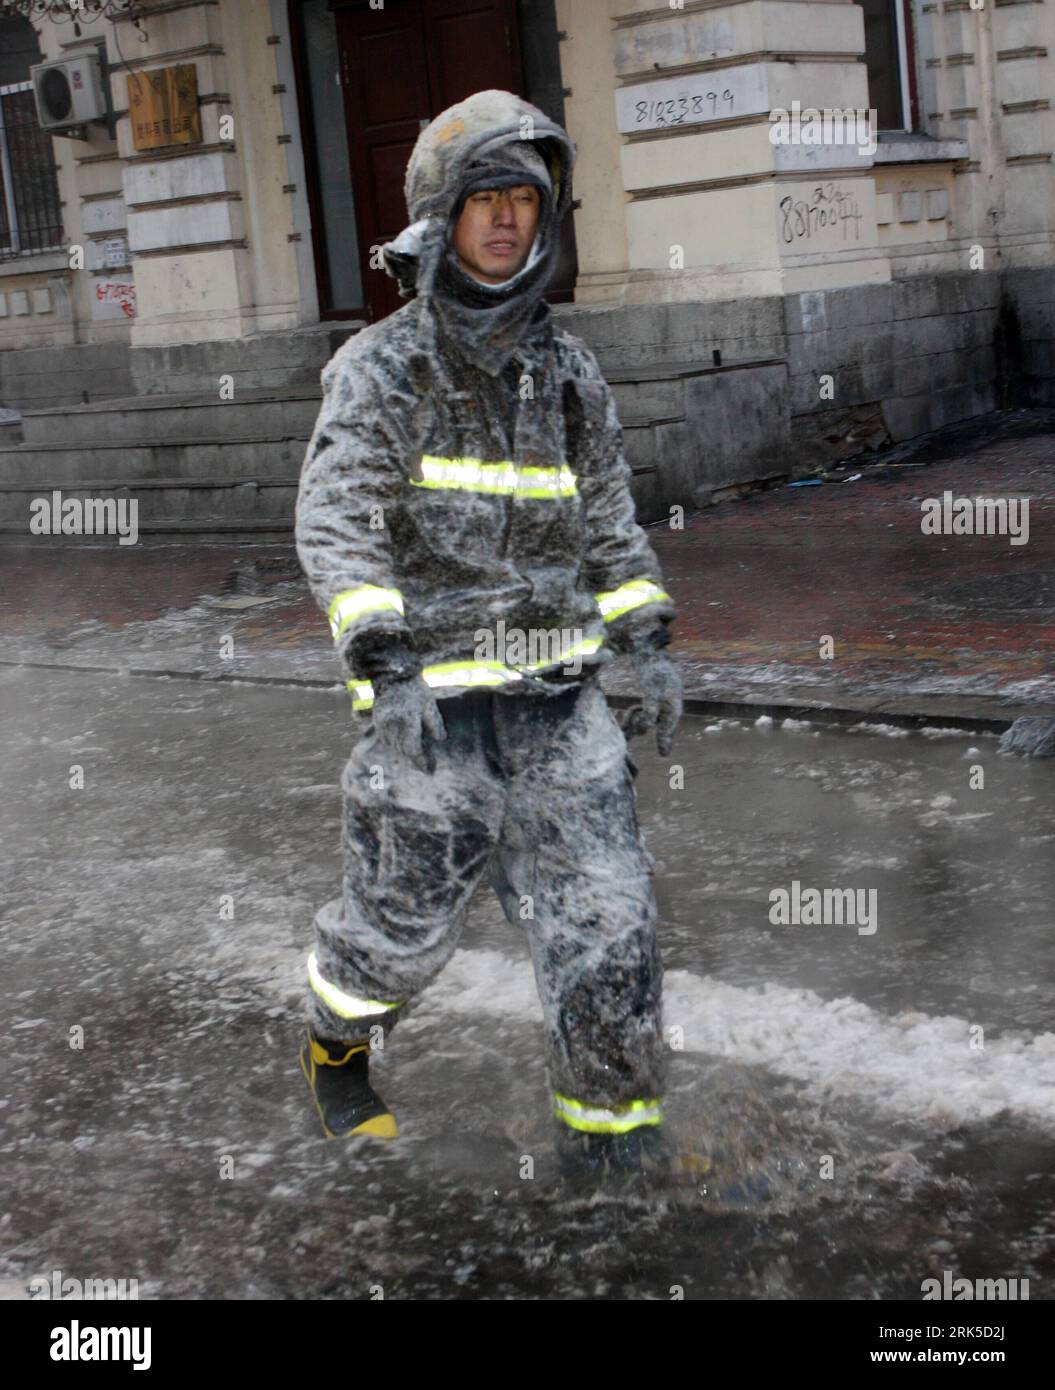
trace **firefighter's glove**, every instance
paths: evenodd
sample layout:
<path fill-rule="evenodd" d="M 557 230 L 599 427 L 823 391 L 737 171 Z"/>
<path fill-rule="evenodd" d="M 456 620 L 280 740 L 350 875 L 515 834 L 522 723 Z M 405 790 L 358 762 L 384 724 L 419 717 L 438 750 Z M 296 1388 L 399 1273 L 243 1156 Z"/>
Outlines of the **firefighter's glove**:
<path fill-rule="evenodd" d="M 343 654 L 349 671 L 370 680 L 374 695 L 372 722 L 382 744 L 429 774 L 435 771 L 435 759 L 432 741 L 446 739 L 446 729 L 436 699 L 421 674 L 421 659 L 401 633 L 381 631 L 363 634 L 351 641 Z"/>
<path fill-rule="evenodd" d="M 435 752 L 431 742 L 446 740 L 446 728 L 435 696 L 420 675 L 381 676 L 374 679 L 373 726 L 383 744 L 397 754 L 407 758 L 418 769 L 431 774 L 436 770 Z"/>
<path fill-rule="evenodd" d="M 625 736 L 629 740 L 655 729 L 657 748 L 660 756 L 665 757 L 671 752 L 674 734 L 682 714 L 683 702 L 682 681 L 678 670 L 671 658 L 658 650 L 644 649 L 632 653 L 632 663 L 643 702 L 628 709 L 620 722 Z"/>

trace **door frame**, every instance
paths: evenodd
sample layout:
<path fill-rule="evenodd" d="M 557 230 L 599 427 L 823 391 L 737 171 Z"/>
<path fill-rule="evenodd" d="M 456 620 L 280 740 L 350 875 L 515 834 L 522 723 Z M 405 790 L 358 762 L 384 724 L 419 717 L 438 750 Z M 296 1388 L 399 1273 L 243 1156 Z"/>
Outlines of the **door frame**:
<path fill-rule="evenodd" d="M 329 306 L 332 300 L 332 286 L 325 246 L 323 207 L 317 162 L 313 154 L 317 136 L 310 100 L 310 88 L 301 0 L 286 0 L 297 109 L 299 116 L 306 192 L 310 218 L 310 237 L 317 289 L 318 321 L 369 320 L 368 308 L 364 303 L 357 308 L 334 309 Z"/>

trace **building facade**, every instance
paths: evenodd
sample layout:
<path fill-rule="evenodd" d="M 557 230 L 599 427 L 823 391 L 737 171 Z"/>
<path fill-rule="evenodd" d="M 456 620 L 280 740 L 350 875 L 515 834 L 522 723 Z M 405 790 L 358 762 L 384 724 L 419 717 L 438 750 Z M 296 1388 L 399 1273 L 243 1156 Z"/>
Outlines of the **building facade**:
<path fill-rule="evenodd" d="M 0 6 L 0 127 L 5 219 L 0 231 L 0 404 L 20 411 L 209 389 L 224 368 L 248 390 L 311 382 L 341 337 L 400 305 L 376 249 L 404 226 L 403 170 L 420 127 L 450 103 L 486 86 L 516 90 L 566 125 L 578 148 L 574 212 L 552 296 L 558 315 L 593 345 L 616 388 L 642 510 L 659 516 L 672 497 L 698 504 L 732 485 L 783 474 L 1014 402 L 1053 404 L 1051 340 L 1055 313 L 1054 0 L 337 0 L 71 0 L 46 15 Z M 20 129 L 33 121 L 29 68 L 98 54 L 110 98 L 108 115 L 52 136 Z"/>

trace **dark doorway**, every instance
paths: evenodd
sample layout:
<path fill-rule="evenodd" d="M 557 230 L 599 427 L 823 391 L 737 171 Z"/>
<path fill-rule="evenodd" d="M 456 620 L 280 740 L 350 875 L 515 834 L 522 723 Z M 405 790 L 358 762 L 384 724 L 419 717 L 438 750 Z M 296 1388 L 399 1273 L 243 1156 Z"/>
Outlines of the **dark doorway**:
<path fill-rule="evenodd" d="M 396 236 L 408 221 L 402 188 L 406 165 L 421 128 L 442 110 L 478 90 L 498 87 L 521 94 L 555 119 L 564 121 L 554 0 L 388 0 L 377 9 L 366 0 L 291 0 L 291 29 L 294 35 L 321 317 L 328 319 L 356 317 L 381 318 L 403 305 L 394 282 L 379 265 L 377 247 Z M 571 299 L 577 271 L 571 217 L 565 219 L 563 256 L 548 299 Z"/>
<path fill-rule="evenodd" d="M 858 0 L 864 11 L 865 33 L 865 59 L 867 68 L 870 105 L 877 111 L 878 130 L 898 131 L 906 128 L 900 52 L 905 18 L 901 0 Z"/>

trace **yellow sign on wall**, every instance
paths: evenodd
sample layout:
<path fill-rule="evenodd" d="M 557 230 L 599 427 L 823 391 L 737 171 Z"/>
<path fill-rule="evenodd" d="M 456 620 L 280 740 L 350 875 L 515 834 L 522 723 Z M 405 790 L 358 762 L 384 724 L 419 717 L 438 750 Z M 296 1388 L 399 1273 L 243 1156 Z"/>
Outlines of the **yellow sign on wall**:
<path fill-rule="evenodd" d="M 176 144 L 198 143 L 202 141 L 201 119 L 197 101 L 197 73 L 194 63 L 129 74 L 127 78 L 129 107 L 135 149 L 146 149 Z"/>

